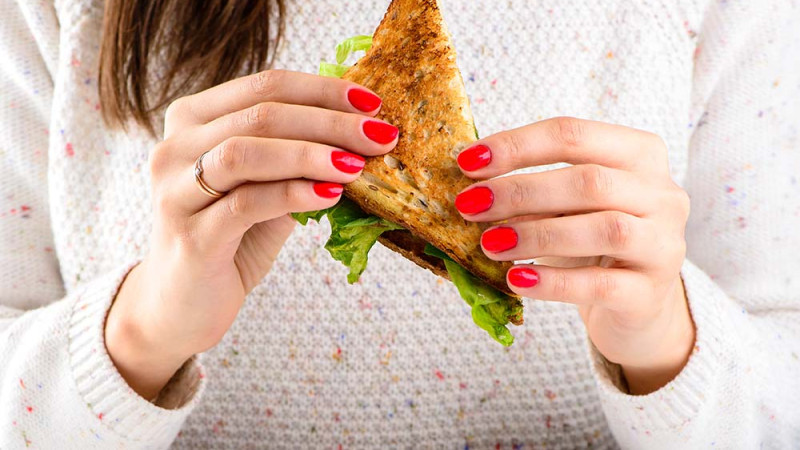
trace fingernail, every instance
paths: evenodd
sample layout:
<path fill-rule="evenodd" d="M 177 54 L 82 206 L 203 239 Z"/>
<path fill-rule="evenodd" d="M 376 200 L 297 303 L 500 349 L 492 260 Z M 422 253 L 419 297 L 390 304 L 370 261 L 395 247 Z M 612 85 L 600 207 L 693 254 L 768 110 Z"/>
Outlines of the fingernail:
<path fill-rule="evenodd" d="M 314 184 L 314 190 L 317 195 L 323 198 L 329 199 L 337 197 L 341 195 L 343 191 L 343 187 L 341 184 L 320 182 Z"/>
<path fill-rule="evenodd" d="M 365 159 L 358 155 L 352 153 L 341 151 L 333 151 L 331 157 L 333 165 L 339 170 L 348 174 L 355 174 L 361 171 L 365 165 Z"/>
<path fill-rule="evenodd" d="M 492 160 L 492 152 L 486 145 L 476 145 L 461 152 L 458 156 L 457 160 L 460 167 L 466 171 L 476 171 L 489 165 Z"/>
<path fill-rule="evenodd" d="M 382 103 L 381 99 L 373 93 L 362 89 L 355 88 L 348 91 L 348 100 L 355 108 L 363 112 L 370 112 L 374 111 L 380 107 Z"/>
<path fill-rule="evenodd" d="M 481 239 L 481 243 L 484 249 L 493 253 L 498 253 L 507 251 L 516 247 L 518 243 L 518 234 L 513 228 L 507 227 L 498 227 L 484 232 Z"/>
<path fill-rule="evenodd" d="M 522 267 L 516 267 L 509 270 L 507 276 L 508 280 L 511 285 L 521 288 L 531 288 L 537 286 L 540 280 L 539 275 L 534 269 Z"/>
<path fill-rule="evenodd" d="M 476 214 L 489 210 L 493 204 L 494 200 L 494 194 L 489 188 L 483 187 L 477 187 L 463 192 L 456 197 L 455 204 L 456 208 L 462 213 L 467 214 Z"/>
<path fill-rule="evenodd" d="M 363 123 L 363 130 L 366 136 L 371 140 L 379 144 L 384 145 L 391 143 L 399 136 L 399 129 L 396 127 L 387 123 L 378 121 L 370 120 Z"/>

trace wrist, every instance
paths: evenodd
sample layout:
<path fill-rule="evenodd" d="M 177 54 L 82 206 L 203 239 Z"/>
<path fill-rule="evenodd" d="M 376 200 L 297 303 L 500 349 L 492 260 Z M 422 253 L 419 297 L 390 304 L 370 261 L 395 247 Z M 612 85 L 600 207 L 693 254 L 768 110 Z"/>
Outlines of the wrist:
<path fill-rule="evenodd" d="M 144 262 L 131 270 L 121 286 L 107 316 L 105 326 L 105 341 L 107 350 L 118 371 L 132 389 L 148 401 L 154 399 L 176 372 L 192 356 L 175 352 L 170 346 L 162 344 L 148 329 L 143 322 L 144 314 L 136 308 L 137 302 L 145 293 L 142 277 L 144 269 Z"/>
<path fill-rule="evenodd" d="M 671 297 L 671 307 L 666 310 L 660 321 L 658 336 L 653 345 L 648 360 L 633 364 L 622 364 L 622 370 L 628 385 L 630 393 L 634 395 L 644 395 L 654 392 L 671 382 L 683 369 L 688 361 L 695 343 L 695 328 L 687 302 L 682 281 L 679 278 Z"/>

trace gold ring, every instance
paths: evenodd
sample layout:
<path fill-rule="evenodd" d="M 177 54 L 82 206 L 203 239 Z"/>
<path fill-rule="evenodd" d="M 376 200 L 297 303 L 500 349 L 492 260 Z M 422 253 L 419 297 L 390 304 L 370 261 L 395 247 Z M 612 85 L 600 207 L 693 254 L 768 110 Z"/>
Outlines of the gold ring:
<path fill-rule="evenodd" d="M 212 188 L 206 184 L 202 177 L 204 171 L 202 163 L 203 159 L 208 152 L 205 152 L 197 159 L 194 170 L 194 174 L 196 183 L 200 189 L 202 191 L 207 195 L 215 199 L 218 199 L 226 195 L 226 193 L 220 192 Z"/>

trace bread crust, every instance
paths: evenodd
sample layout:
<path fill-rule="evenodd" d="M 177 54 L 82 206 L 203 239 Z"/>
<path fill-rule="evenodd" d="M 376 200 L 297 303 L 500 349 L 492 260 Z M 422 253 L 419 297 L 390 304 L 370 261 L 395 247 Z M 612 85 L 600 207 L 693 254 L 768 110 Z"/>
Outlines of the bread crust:
<path fill-rule="evenodd" d="M 443 251 L 467 270 L 500 291 L 513 295 L 508 288 L 505 277 L 512 263 L 494 261 L 485 256 L 480 246 L 480 237 L 486 226 L 464 220 L 453 205 L 456 195 L 473 183 L 460 170 L 456 161 L 457 154 L 476 140 L 476 134 L 472 114 L 461 74 L 456 62 L 456 54 L 437 2 L 433 0 L 394 0 L 374 35 L 372 47 L 362 59 L 345 74 L 344 78 L 370 88 L 382 98 L 383 105 L 378 117 L 400 128 L 399 144 L 389 155 L 368 158 L 362 177 L 346 187 L 344 194 L 366 211 L 401 225 L 421 241 L 430 243 Z M 404 245 L 411 245 L 414 241 L 391 236 L 380 240 L 386 246 L 442 276 L 446 273 Z"/>

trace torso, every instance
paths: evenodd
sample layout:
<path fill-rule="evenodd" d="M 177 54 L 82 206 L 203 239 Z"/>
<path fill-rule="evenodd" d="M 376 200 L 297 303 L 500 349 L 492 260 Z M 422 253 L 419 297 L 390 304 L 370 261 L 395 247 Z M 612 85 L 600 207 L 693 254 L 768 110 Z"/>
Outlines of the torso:
<path fill-rule="evenodd" d="M 187 422 L 175 447 L 402 447 L 423 446 L 455 448 L 513 447 L 614 447 L 590 372 L 588 341 L 576 310 L 571 306 L 526 300 L 525 325 L 512 329 L 517 341 L 509 350 L 499 346 L 472 323 L 468 309 L 453 286 L 378 245 L 371 254 L 369 268 L 357 286 L 346 284 L 346 270 L 325 253 L 326 225 L 298 228 L 286 245 L 274 269 L 252 293 L 224 341 L 203 357 L 209 381 L 203 401 Z M 564 114 L 643 128 L 661 135 L 670 147 L 672 176 L 680 183 L 685 173 L 692 118 L 691 83 L 699 7 L 683 2 L 659 1 L 641 5 L 630 2 L 513 1 L 487 3 L 441 0 L 454 39 L 478 128 L 483 135 Z M 52 223 L 69 231 L 57 235 L 56 248 L 67 290 L 120 265 L 143 257 L 151 221 L 147 157 L 154 142 L 138 129 L 126 135 L 110 133 L 101 124 L 96 91 L 96 70 L 102 3 L 87 9 L 82 2 L 66 0 L 60 5 L 61 49 L 51 131 L 49 176 L 63 179 L 70 190 L 51 193 Z M 334 45 L 350 35 L 372 33 L 389 2 L 296 1 L 289 1 L 286 43 L 279 52 L 276 67 L 315 73 L 319 60 L 332 60 Z M 70 121 L 88 117 L 96 117 L 97 128 L 78 134 Z"/>

